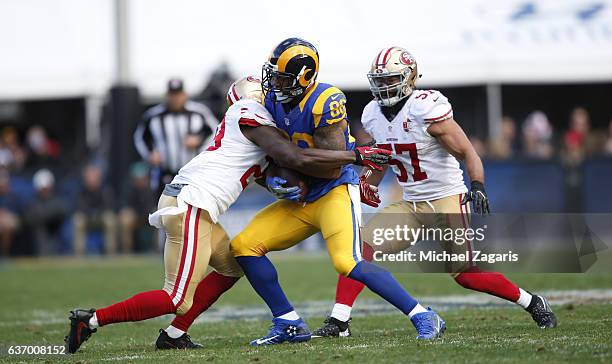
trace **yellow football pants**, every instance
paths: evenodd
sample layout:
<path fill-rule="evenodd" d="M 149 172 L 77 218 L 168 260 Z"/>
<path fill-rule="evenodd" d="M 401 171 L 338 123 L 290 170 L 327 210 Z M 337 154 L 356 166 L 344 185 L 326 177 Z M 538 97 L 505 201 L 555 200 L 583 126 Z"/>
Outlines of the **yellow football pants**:
<path fill-rule="evenodd" d="M 357 185 L 339 185 L 314 202 L 306 204 L 287 200 L 279 200 L 263 209 L 253 218 L 246 228 L 231 241 L 231 246 L 234 256 L 262 256 L 271 251 L 283 250 L 293 246 L 319 231 L 321 232 L 334 266 L 339 273 L 347 276 L 361 259 L 360 214 L 361 216 L 359 189 Z"/>

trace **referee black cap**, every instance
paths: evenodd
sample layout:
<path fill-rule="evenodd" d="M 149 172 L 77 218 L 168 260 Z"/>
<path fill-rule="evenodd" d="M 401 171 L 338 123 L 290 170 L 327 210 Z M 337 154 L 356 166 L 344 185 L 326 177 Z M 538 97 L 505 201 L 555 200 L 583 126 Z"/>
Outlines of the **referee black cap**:
<path fill-rule="evenodd" d="M 184 83 L 182 79 L 178 78 L 172 78 L 168 81 L 167 86 L 167 91 L 168 93 L 181 92 L 184 90 Z"/>

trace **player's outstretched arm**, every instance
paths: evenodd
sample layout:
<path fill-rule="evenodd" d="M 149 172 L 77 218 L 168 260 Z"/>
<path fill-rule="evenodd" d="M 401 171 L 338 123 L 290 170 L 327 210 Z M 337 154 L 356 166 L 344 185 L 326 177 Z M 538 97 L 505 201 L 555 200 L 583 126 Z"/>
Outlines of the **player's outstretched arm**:
<path fill-rule="evenodd" d="M 358 147 L 365 146 L 372 147 L 376 147 L 376 141 L 364 128 L 361 121 L 357 120 L 351 124 L 351 135 L 355 138 L 355 142 Z M 368 184 L 374 186 L 378 186 L 382 180 L 388 167 L 388 163 L 381 167 L 383 168 L 363 168 L 361 172 L 361 176 L 364 181 Z"/>
<path fill-rule="evenodd" d="M 464 199 L 463 204 L 473 200 L 475 213 L 489 213 L 489 203 L 484 188 L 484 170 L 482 162 L 471 143 L 462 129 L 453 118 L 432 124 L 428 127 L 427 132 L 438 140 L 448 152 L 460 160 L 464 162 L 469 177 L 471 181 L 471 190 Z"/>
<path fill-rule="evenodd" d="M 376 148 L 363 149 L 358 152 L 342 150 L 327 150 L 312 148 L 303 149 L 298 147 L 282 136 L 276 128 L 265 126 L 253 127 L 241 126 L 241 130 L 246 137 L 264 150 L 279 166 L 294 169 L 311 176 L 322 178 L 335 178 L 339 177 L 340 171 L 340 167 L 346 164 L 357 163 L 365 164 L 371 161 L 372 157 L 377 160 L 371 163 L 378 163 L 383 164 L 388 162 L 388 155 Z M 364 153 L 368 155 L 359 154 Z"/>
<path fill-rule="evenodd" d="M 366 167 L 361 170 L 361 174 L 359 180 L 360 194 L 361 202 L 372 207 L 378 207 L 381 201 L 378 191 L 378 186 L 382 180 L 389 165 L 385 165 L 382 169 L 371 169 Z M 360 121 L 356 121 L 351 128 L 351 133 L 355 140 L 357 146 L 376 146 L 376 140 L 367 133 Z"/>
<path fill-rule="evenodd" d="M 458 159 L 464 162 L 471 181 L 477 180 L 484 184 L 484 170 L 482 162 L 463 130 L 454 119 L 448 119 L 441 122 L 434 123 L 428 127 L 427 132 L 438 140 L 447 151 Z"/>

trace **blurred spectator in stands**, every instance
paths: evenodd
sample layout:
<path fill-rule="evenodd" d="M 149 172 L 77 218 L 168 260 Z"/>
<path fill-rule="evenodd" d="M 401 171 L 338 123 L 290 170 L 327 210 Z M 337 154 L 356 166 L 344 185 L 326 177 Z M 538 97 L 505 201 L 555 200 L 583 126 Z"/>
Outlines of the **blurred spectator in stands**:
<path fill-rule="evenodd" d="M 24 165 L 26 160 L 26 153 L 24 148 L 20 144 L 17 130 L 13 127 L 6 127 L 1 131 L 0 148 L 0 166 L 3 166 L 14 172 L 20 172 Z"/>
<path fill-rule="evenodd" d="M 585 145 L 588 134 L 590 130 L 590 119 L 587 111 L 583 108 L 575 108 L 570 115 L 569 128 L 566 132 L 563 139 L 563 155 L 565 160 L 570 164 L 578 164 L 584 159 L 586 151 Z"/>
<path fill-rule="evenodd" d="M 170 182 L 179 169 L 198 153 L 202 147 L 209 144 L 217 127 L 218 121 L 209 109 L 203 104 L 188 100 L 182 80 L 178 79 L 168 80 L 166 99 L 164 103 L 155 106 L 146 111 L 134 134 L 135 145 L 141 157 L 151 165 L 151 186 L 157 195 L 161 194 L 165 185 Z"/>
<path fill-rule="evenodd" d="M 0 168 L 5 169 L 9 169 L 11 166 L 13 162 L 12 153 L 8 150 L 0 146 Z"/>
<path fill-rule="evenodd" d="M 210 108 L 213 113 L 218 119 L 222 119 L 227 108 L 227 91 L 235 79 L 231 74 L 227 63 L 223 62 L 214 70 L 210 77 L 208 82 L 202 92 L 198 95 L 197 99 L 206 103 Z"/>
<path fill-rule="evenodd" d="M 516 122 L 510 117 L 506 116 L 501 119 L 501 129 L 498 137 L 489 142 L 489 157 L 496 159 L 508 159 L 515 155 L 518 149 L 516 134 Z"/>
<path fill-rule="evenodd" d="M 604 148 L 603 150 L 605 155 L 612 156 L 612 118 L 609 122 L 607 133 L 607 137 L 605 143 Z"/>
<path fill-rule="evenodd" d="M 36 171 L 42 168 L 46 168 L 56 172 L 59 165 L 59 159 L 61 151 L 61 147 L 58 142 L 49 138 L 44 128 L 40 126 L 33 126 L 26 132 L 26 143 L 28 151 L 26 166 L 30 171 Z"/>
<path fill-rule="evenodd" d="M 485 143 L 479 137 L 475 136 L 469 136 L 469 139 L 478 155 L 483 158 L 487 156 L 487 152 L 486 150 Z"/>
<path fill-rule="evenodd" d="M 18 198 L 10 190 L 10 176 L 8 171 L 4 169 L 0 169 L 0 256 L 9 256 L 14 236 L 20 225 L 20 215 L 22 211 L 22 205 Z"/>
<path fill-rule="evenodd" d="M 94 248 L 99 252 L 103 250 L 108 254 L 115 254 L 117 249 L 116 228 L 116 217 L 113 211 L 113 207 L 114 198 L 110 189 L 103 185 L 103 173 L 101 167 L 94 163 L 86 165 L 82 174 L 82 180 L 83 186 L 77 198 L 76 211 L 73 216 L 74 232 L 74 250 L 76 255 L 82 255 L 86 252 L 89 238 L 94 240 L 101 233 L 104 239 L 100 242 L 104 245 Z"/>
<path fill-rule="evenodd" d="M 64 200 L 55 194 L 55 179 L 51 171 L 47 169 L 41 169 L 36 172 L 33 177 L 33 184 L 36 191 L 36 196 L 32 203 L 26 209 L 24 215 L 24 220 L 31 229 L 34 235 L 35 243 L 35 249 L 38 255 L 46 255 L 60 252 L 62 227 L 68 215 L 69 208 Z"/>
<path fill-rule="evenodd" d="M 130 172 L 130 181 L 125 200 L 119 213 L 120 237 L 122 252 L 127 253 L 134 251 L 134 241 L 138 242 L 137 250 L 145 250 L 159 246 L 154 239 L 158 236 L 148 223 L 148 214 L 154 211 L 156 206 L 157 197 L 149 187 L 148 167 L 145 163 L 141 162 L 132 165 Z"/>
<path fill-rule="evenodd" d="M 563 157 L 566 162 L 571 165 L 579 164 L 587 157 L 597 153 L 602 150 L 606 139 L 605 135 L 591 130 L 591 123 L 589 114 L 587 110 L 581 107 L 577 107 L 572 110 L 569 122 L 569 128 L 566 132 L 563 139 Z"/>
<path fill-rule="evenodd" d="M 528 115 L 522 126 L 523 148 L 523 153 L 527 158 L 548 159 L 552 157 L 554 152 L 552 143 L 553 129 L 545 113 L 541 111 L 534 111 Z"/>

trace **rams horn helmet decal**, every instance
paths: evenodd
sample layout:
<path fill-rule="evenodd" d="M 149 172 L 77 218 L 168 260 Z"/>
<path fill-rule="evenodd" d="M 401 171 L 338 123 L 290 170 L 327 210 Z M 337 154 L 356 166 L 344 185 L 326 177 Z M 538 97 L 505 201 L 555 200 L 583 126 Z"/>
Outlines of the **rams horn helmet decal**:
<path fill-rule="evenodd" d="M 304 40 L 297 38 L 290 38 L 283 41 L 275 47 L 267 61 L 262 68 L 262 87 L 265 93 L 271 92 L 274 101 L 284 103 L 290 102 L 306 92 L 315 82 L 318 74 L 319 58 L 318 52 L 312 44 Z"/>

